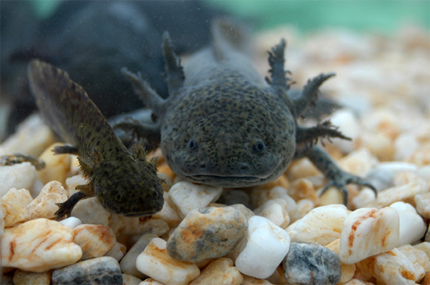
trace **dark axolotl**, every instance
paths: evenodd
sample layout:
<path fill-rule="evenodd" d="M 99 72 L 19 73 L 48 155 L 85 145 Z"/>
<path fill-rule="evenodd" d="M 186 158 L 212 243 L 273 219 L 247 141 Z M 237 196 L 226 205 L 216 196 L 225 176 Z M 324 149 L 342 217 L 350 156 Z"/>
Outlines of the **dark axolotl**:
<path fill-rule="evenodd" d="M 191 56 L 183 68 L 173 49 L 168 32 L 163 35 L 162 51 L 165 59 L 166 79 L 169 91 L 169 97 L 163 100 L 139 74 L 133 74 L 124 68 L 123 72 L 131 82 L 136 93 L 152 111 L 152 123 L 144 123 L 133 121 L 119 123 L 116 127 L 125 130 L 132 131 L 142 137 L 159 135 L 162 151 L 168 164 L 177 175 L 186 181 L 224 187 L 244 187 L 263 184 L 272 181 L 285 172 L 293 159 L 307 156 L 328 179 L 323 192 L 333 185 L 343 193 L 343 203 L 347 205 L 348 193 L 346 185 L 352 183 L 369 187 L 375 191 L 374 187 L 362 179 L 342 171 L 332 160 L 326 152 L 314 144 L 321 138 L 337 138 L 348 139 L 327 121 L 310 128 L 299 127 L 296 119 L 316 100 L 319 86 L 334 74 L 322 74 L 308 81 L 299 95 L 294 97 L 289 93 L 290 81 L 285 75 L 289 72 L 284 69 L 284 60 L 285 41 L 283 40 L 269 52 L 269 59 L 271 79 L 262 80 L 244 51 L 248 48 L 247 32 L 231 19 L 219 19 L 212 24 L 213 45 Z"/>
<path fill-rule="evenodd" d="M 83 88 L 71 80 L 67 73 L 47 63 L 38 60 L 34 60 L 29 63 L 28 74 L 30 89 L 34 96 L 39 109 L 48 125 L 67 142 L 73 144 L 55 148 L 54 153 L 68 153 L 77 154 L 83 175 L 89 180 L 88 184 L 75 187 L 80 191 L 71 196 L 66 202 L 59 204 L 60 208 L 56 213 L 58 219 L 71 214 L 72 209 L 79 200 L 90 197 L 96 196 L 104 208 L 114 213 L 129 216 L 149 216 L 161 210 L 163 205 L 163 190 L 156 172 L 157 160 L 147 161 L 145 152 L 141 144 L 135 144 L 132 153 L 124 146 L 102 114 L 87 95 Z"/>

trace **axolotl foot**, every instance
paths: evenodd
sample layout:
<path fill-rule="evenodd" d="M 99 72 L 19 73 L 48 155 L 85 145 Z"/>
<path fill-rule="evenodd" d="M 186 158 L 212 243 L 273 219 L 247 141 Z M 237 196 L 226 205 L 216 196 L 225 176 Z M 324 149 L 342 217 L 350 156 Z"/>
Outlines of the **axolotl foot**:
<path fill-rule="evenodd" d="M 71 212 L 74 207 L 79 201 L 87 196 L 84 192 L 78 192 L 69 197 L 70 198 L 63 203 L 56 203 L 57 207 L 58 205 L 60 209 L 55 212 L 56 218 L 57 221 L 62 219 L 62 218 L 66 216 L 69 217 L 71 216 Z"/>
<path fill-rule="evenodd" d="M 332 177 L 328 178 L 328 180 L 326 184 L 322 190 L 320 194 L 320 196 L 326 192 L 330 187 L 334 187 L 338 188 L 341 192 L 343 197 L 343 204 L 347 206 L 348 198 L 348 194 L 347 185 L 350 184 L 355 184 L 360 186 L 364 186 L 369 188 L 375 192 L 375 196 L 377 195 L 377 191 L 375 187 L 371 184 L 367 182 L 363 179 L 359 177 L 353 175 L 340 170 L 339 172 L 335 173 Z"/>

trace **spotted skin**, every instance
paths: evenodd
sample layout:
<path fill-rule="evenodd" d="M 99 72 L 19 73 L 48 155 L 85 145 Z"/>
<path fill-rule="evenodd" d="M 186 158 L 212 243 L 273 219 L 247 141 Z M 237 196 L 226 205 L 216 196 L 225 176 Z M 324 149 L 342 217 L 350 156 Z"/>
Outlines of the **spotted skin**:
<path fill-rule="evenodd" d="M 99 110 L 89 98 L 83 88 L 71 80 L 67 73 L 47 63 L 38 60 L 34 60 L 29 63 L 28 74 L 30 89 L 45 120 L 57 134 L 73 145 L 54 148 L 55 153 L 77 153 L 83 175 L 90 181 L 87 185 L 81 185 L 76 188 L 81 191 L 71 196 L 65 203 L 60 204 L 60 210 L 56 213 L 58 219 L 70 214 L 73 207 L 81 199 L 96 196 L 104 208 L 114 213 L 129 216 L 148 216 L 160 211 L 163 205 L 163 191 L 156 173 L 156 161 L 148 162 L 141 146 L 137 145 L 131 154 L 115 135 L 112 129 Z"/>
<path fill-rule="evenodd" d="M 133 86 L 136 93 L 153 112 L 153 122 L 136 126 L 128 125 L 137 134 L 159 133 L 161 148 L 168 164 L 179 177 L 188 181 L 223 187 L 244 187 L 263 184 L 272 181 L 284 173 L 293 159 L 308 156 L 327 177 L 329 186 L 335 186 L 341 190 L 346 205 L 347 199 L 347 183 L 353 183 L 373 187 L 359 178 L 346 173 L 339 169 L 324 150 L 314 145 L 322 138 L 335 138 L 348 139 L 327 121 L 309 129 L 299 126 L 296 119 L 310 106 L 316 101 L 320 85 L 335 74 L 321 74 L 308 82 L 298 96 L 291 96 L 289 90 L 290 81 L 284 68 L 285 41 L 283 40 L 269 52 L 270 78 L 262 79 L 252 65 L 245 51 L 249 43 L 246 31 L 238 23 L 226 18 L 214 21 L 212 27 L 213 45 L 191 56 L 183 67 L 173 51 L 171 40 L 167 32 L 164 34 L 162 47 L 166 64 L 166 77 L 169 88 L 169 97 L 163 100 L 142 78 L 140 74 L 134 74 L 124 68 L 123 72 Z"/>

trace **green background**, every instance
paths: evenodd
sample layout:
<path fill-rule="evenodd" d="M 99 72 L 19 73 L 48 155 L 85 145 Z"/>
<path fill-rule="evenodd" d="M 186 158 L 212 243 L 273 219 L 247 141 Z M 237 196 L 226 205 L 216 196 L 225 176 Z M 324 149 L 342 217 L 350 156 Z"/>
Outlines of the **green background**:
<path fill-rule="evenodd" d="M 343 27 L 363 31 L 375 31 L 386 33 L 391 33 L 406 23 L 416 24 L 430 30 L 430 0 L 419 1 L 409 0 L 400 1 L 380 0 L 371 1 L 367 0 L 343 0 L 321 1 L 315 0 L 311 1 L 305 0 L 203 0 L 211 5 L 222 8 L 236 15 L 253 20 L 256 29 L 265 29 L 286 23 L 293 25 L 302 32 L 307 32 L 325 27 Z M 33 2 L 37 14 L 41 17 L 46 17 L 54 12 L 59 2 L 55 0 L 39 0 Z M 158 0 L 162 1 L 175 1 L 173 0 Z"/>

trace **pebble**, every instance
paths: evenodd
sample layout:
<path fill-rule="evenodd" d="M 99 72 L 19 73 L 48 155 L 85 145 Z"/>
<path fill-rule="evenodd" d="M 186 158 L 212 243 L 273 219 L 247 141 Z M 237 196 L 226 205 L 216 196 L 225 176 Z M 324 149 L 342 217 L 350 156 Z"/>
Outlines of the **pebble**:
<path fill-rule="evenodd" d="M 71 213 L 72 216 L 78 218 L 82 223 L 87 224 L 96 224 L 101 225 L 108 226 L 112 213 L 111 213 L 104 209 L 96 197 L 92 197 L 85 199 L 81 200 L 76 204 Z"/>
<path fill-rule="evenodd" d="M 358 193 L 358 195 L 353 198 L 352 199 L 352 203 L 357 209 L 366 207 L 367 205 L 371 205 L 376 203 L 376 196 L 374 191 L 369 188 L 365 187 Z"/>
<path fill-rule="evenodd" d="M 65 202 L 68 198 L 67 191 L 63 187 L 60 182 L 56 181 L 51 181 L 45 185 L 40 193 L 33 201 L 28 204 L 26 208 L 28 217 L 28 221 L 29 220 L 40 218 L 46 218 L 51 219 L 56 217 L 55 213 L 59 208 L 55 203 L 61 203 Z"/>
<path fill-rule="evenodd" d="M 136 260 L 139 255 L 144 251 L 147 246 L 151 241 L 153 239 L 157 237 L 154 233 L 149 233 L 141 236 L 133 246 L 129 250 L 124 257 L 120 262 L 120 265 L 122 272 L 136 277 L 142 279 L 146 277 L 146 276 L 136 268 Z"/>
<path fill-rule="evenodd" d="M 25 271 L 40 272 L 55 268 L 59 268 L 76 262 L 82 257 L 82 251 L 80 247 L 73 242 L 73 229 L 63 225 L 58 222 L 42 218 L 29 221 L 14 227 L 5 229 L 2 238 L 1 248 L 2 256 L 2 265 L 6 267 L 15 267 Z"/>
<path fill-rule="evenodd" d="M 10 227 L 16 224 L 26 221 L 27 217 L 27 212 L 26 207 L 33 199 L 29 191 L 25 189 L 18 190 L 12 187 L 0 200 L 1 209 L 4 215 L 4 227 Z"/>
<path fill-rule="evenodd" d="M 237 269 L 243 274 L 262 279 L 267 278 L 272 275 L 278 266 L 285 257 L 288 252 L 290 244 L 290 238 L 286 231 L 271 222 L 265 218 L 257 216 L 252 216 L 248 222 L 248 229 L 243 242 L 243 249 L 240 253 L 235 262 Z"/>
<path fill-rule="evenodd" d="M 326 192 L 319 196 L 318 206 L 325 206 L 335 204 L 343 204 L 343 197 L 341 191 L 335 187 L 329 187 Z M 319 195 L 320 194 L 323 188 L 322 187 L 317 191 Z M 348 198 L 351 199 L 352 195 L 351 196 L 351 192 Z"/>
<path fill-rule="evenodd" d="M 290 222 L 290 218 L 287 210 L 288 206 L 286 202 L 280 198 L 269 200 L 265 201 L 261 206 L 254 210 L 255 214 L 266 218 L 276 225 L 284 229 L 288 226 Z"/>
<path fill-rule="evenodd" d="M 426 192 L 428 193 L 419 194 L 415 196 L 416 209 L 419 214 L 423 217 L 427 219 L 430 219 L 430 192 Z"/>
<path fill-rule="evenodd" d="M 40 273 L 28 272 L 17 269 L 14 274 L 13 279 L 13 283 L 16 285 L 50 285 L 51 281 L 52 272 L 50 271 L 42 272 Z"/>
<path fill-rule="evenodd" d="M 419 147 L 419 143 L 417 140 L 416 136 L 407 132 L 401 134 L 395 139 L 394 144 L 395 152 L 394 159 L 397 161 L 403 161 L 408 159 Z"/>
<path fill-rule="evenodd" d="M 139 284 L 140 285 L 167 285 L 150 278 L 148 278 L 146 279 Z"/>
<path fill-rule="evenodd" d="M 82 224 L 82 223 L 78 218 L 74 217 L 68 217 L 68 218 L 61 220 L 60 223 L 64 225 L 72 228 L 73 229 Z"/>
<path fill-rule="evenodd" d="M 361 137 L 362 146 L 366 148 L 370 151 L 372 155 L 376 156 L 380 161 L 389 161 L 393 159 L 394 153 L 394 145 L 390 137 L 384 133 L 364 132 Z"/>
<path fill-rule="evenodd" d="M 24 162 L 10 166 L 0 166 L 0 197 L 4 196 L 9 190 L 13 188 L 20 189 L 24 188 L 25 189 L 31 189 L 36 179 L 37 175 L 36 169 L 28 162 Z"/>
<path fill-rule="evenodd" d="M 116 242 L 112 248 L 112 249 L 105 253 L 105 256 L 109 256 L 115 258 L 118 262 L 123 258 L 127 251 L 127 247 L 124 245 L 120 243 Z"/>
<path fill-rule="evenodd" d="M 344 222 L 340 237 L 339 257 L 342 262 L 346 264 L 353 264 L 376 254 L 389 251 L 396 247 L 399 241 L 399 213 L 393 208 L 387 207 L 381 209 L 367 208 L 363 208 L 356 210 L 349 215 Z"/>
<path fill-rule="evenodd" d="M 332 139 L 333 144 L 342 150 L 343 152 L 348 153 L 354 150 L 355 148 L 356 141 L 360 134 L 361 130 L 361 126 L 358 121 L 352 110 L 346 109 L 339 109 L 331 114 L 330 119 L 331 123 L 335 126 L 337 126 L 339 131 L 343 133 L 346 136 L 352 139 L 352 141 L 345 140 L 336 138 Z"/>
<path fill-rule="evenodd" d="M 400 251 L 405 254 L 412 263 L 414 265 L 416 278 L 415 281 L 418 282 L 422 279 L 423 279 L 426 273 L 430 271 L 430 260 L 426 253 L 425 252 L 414 247 L 408 244 L 397 248 Z"/>
<path fill-rule="evenodd" d="M 164 220 L 168 225 L 170 228 L 175 227 L 181 222 L 181 219 L 174 208 L 170 203 L 169 194 L 168 192 L 164 192 L 163 197 L 164 195 L 164 202 L 162 210 L 151 216 L 153 217 L 151 218 Z"/>
<path fill-rule="evenodd" d="M 354 277 L 356 270 L 356 265 L 354 264 L 344 264 L 344 263 L 340 261 L 341 277 L 340 275 L 339 283 L 342 284 L 346 283 Z M 325 246 L 329 249 L 339 255 L 339 251 L 340 239 L 338 239 Z"/>
<path fill-rule="evenodd" d="M 149 232 L 156 234 L 157 236 L 161 236 L 169 230 L 169 226 L 164 220 L 158 219 L 149 219 L 145 217 L 141 218 L 137 217 L 127 217 L 119 215 L 112 214 L 108 226 L 113 229 L 117 236 L 122 235 L 137 235 Z"/>
<path fill-rule="evenodd" d="M 353 279 L 348 282 L 343 284 L 348 285 L 373 285 L 373 283 L 367 282 L 357 279 Z"/>
<path fill-rule="evenodd" d="M 123 279 L 123 285 L 137 285 L 141 284 L 142 280 L 131 275 L 125 274 L 121 274 Z"/>
<path fill-rule="evenodd" d="M 80 190 L 76 190 L 76 187 L 79 185 L 84 185 L 88 184 L 88 180 L 87 180 L 80 174 L 67 178 L 65 181 L 65 185 L 66 185 L 69 192 L 69 196 L 71 196 L 75 193 L 79 191 Z"/>
<path fill-rule="evenodd" d="M 167 249 L 170 256 L 181 261 L 188 262 L 198 262 L 206 259 L 217 258 L 221 257 L 229 253 L 233 248 L 243 237 L 247 227 L 245 218 L 241 211 L 237 210 L 230 206 L 225 207 L 210 207 L 199 210 L 194 210 L 189 213 L 170 236 L 167 242 Z"/>
<path fill-rule="evenodd" d="M 307 158 L 303 158 L 301 159 L 293 162 L 292 164 L 287 171 L 287 175 L 290 181 L 293 181 L 298 179 L 303 178 L 314 176 L 322 174 L 311 161 Z"/>
<path fill-rule="evenodd" d="M 71 285 L 96 284 L 123 285 L 123 279 L 118 262 L 113 257 L 99 257 L 92 259 L 78 262 L 78 263 L 59 269 L 53 271 L 52 278 L 52 284 L 55 285 L 66 284 Z"/>
<path fill-rule="evenodd" d="M 316 193 L 315 188 L 311 181 L 305 178 L 301 178 L 294 181 L 291 186 L 288 190 L 288 195 L 296 201 L 302 200 L 303 199 L 307 199 L 311 200 L 314 204 L 317 204 L 319 199 L 318 195 Z"/>
<path fill-rule="evenodd" d="M 98 257 L 105 255 L 108 251 L 112 249 L 116 242 L 116 237 L 112 229 L 108 227 L 100 225 L 83 224 L 78 226 L 74 230 L 74 237 L 73 242 L 77 244 L 81 247 L 82 251 L 82 255 L 81 260 L 83 260 Z"/>
<path fill-rule="evenodd" d="M 326 284 L 337 284 L 341 276 L 341 268 L 340 261 L 336 253 L 327 248 L 320 245 L 300 242 L 292 242 L 290 246 L 290 250 L 285 258 L 284 263 L 283 261 L 284 274 L 289 284 L 307 284 L 311 285 Z"/>
<path fill-rule="evenodd" d="M 378 193 L 377 199 L 373 201 L 369 204 L 365 206 L 369 207 L 379 207 L 377 208 L 388 206 L 397 201 L 413 202 L 416 195 L 421 194 L 428 192 L 429 186 L 427 182 L 421 181 L 412 182 L 399 186 L 395 186 L 387 189 Z"/>
<path fill-rule="evenodd" d="M 209 285 L 213 284 L 222 285 L 239 285 L 243 282 L 243 277 L 234 265 L 232 260 L 228 258 L 220 258 L 213 261 L 206 266 L 202 271 L 199 277 L 190 283 L 189 285 Z"/>
<path fill-rule="evenodd" d="M 68 175 L 71 165 L 71 154 L 65 154 L 57 155 L 52 151 L 54 147 L 59 146 L 65 145 L 61 143 L 55 143 L 50 146 L 41 154 L 39 158 L 43 160 L 46 165 L 44 169 L 38 171 L 38 177 L 40 181 L 44 184 L 54 180 L 59 181 L 63 185 L 65 185 L 65 181 Z"/>
<path fill-rule="evenodd" d="M 430 182 L 430 165 L 426 165 L 421 167 L 420 167 L 417 172 L 418 176 L 419 176 L 423 179 L 428 182 Z"/>
<path fill-rule="evenodd" d="M 16 132 L 3 142 L 0 147 L 0 155 L 6 154 L 23 153 L 29 155 L 38 156 L 50 145 L 54 143 L 56 139 L 54 134 L 44 122 L 40 115 L 34 114 L 25 119 L 23 122 L 18 125 Z M 22 186 L 12 186 L 16 188 L 29 188 Z"/>
<path fill-rule="evenodd" d="M 365 177 L 378 163 L 378 159 L 370 153 L 369 149 L 364 148 L 360 148 L 351 152 L 343 158 L 339 160 L 339 165 L 341 169 L 350 173 L 361 177 Z"/>
<path fill-rule="evenodd" d="M 415 284 L 416 276 L 415 268 L 413 264 L 404 253 L 395 248 L 390 251 L 376 255 L 363 260 L 357 263 L 357 267 L 363 272 L 375 278 L 378 284 Z"/>
<path fill-rule="evenodd" d="M 302 218 L 308 214 L 311 210 L 315 208 L 315 205 L 311 200 L 305 199 L 301 200 L 297 203 L 297 209 L 298 217 L 301 218 Z"/>
<path fill-rule="evenodd" d="M 244 274 L 243 279 L 241 285 L 274 285 L 274 284 L 266 280 L 258 279 L 254 278 L 250 276 L 245 276 Z"/>
<path fill-rule="evenodd" d="M 169 196 L 172 203 L 171 204 L 176 210 L 180 217 L 183 218 L 194 209 L 203 209 L 209 204 L 216 201 L 220 196 L 222 192 L 222 187 L 214 187 L 203 185 L 199 185 L 188 182 L 183 181 L 177 183 L 173 185 L 169 192 Z"/>
<path fill-rule="evenodd" d="M 189 283 L 200 275 L 200 269 L 193 263 L 188 263 L 177 260 L 171 257 L 167 252 L 167 242 L 159 238 L 153 238 L 151 241 L 142 253 L 137 257 L 136 264 L 137 269 L 146 275 L 162 283 L 172 285 L 185 285 Z"/>
<path fill-rule="evenodd" d="M 417 166 L 413 164 L 405 162 L 384 162 L 380 163 L 368 173 L 365 179 L 375 187 L 379 191 L 389 188 L 394 186 L 394 179 L 395 175 L 401 172 L 417 172 Z"/>
<path fill-rule="evenodd" d="M 294 221 L 299 218 L 297 210 L 297 205 L 294 199 L 289 195 L 289 191 L 285 187 L 279 186 L 275 186 L 269 190 L 253 191 L 251 198 L 253 204 L 257 207 L 261 206 L 265 202 L 269 200 L 279 199 L 278 198 L 282 199 L 286 202 L 287 206 L 287 211 L 291 220 Z"/>
<path fill-rule="evenodd" d="M 426 253 L 426 254 L 430 259 L 430 243 L 428 242 L 424 242 L 414 245 L 414 248 L 418 249 Z"/>
<path fill-rule="evenodd" d="M 349 213 L 347 209 L 344 205 L 329 205 L 320 207 L 314 209 L 301 219 L 297 221 L 286 229 L 286 230 L 290 237 L 292 242 L 297 241 L 306 242 L 314 244 L 318 244 L 324 246 L 340 237 L 343 224 Z"/>
<path fill-rule="evenodd" d="M 402 202 L 395 202 L 389 206 L 396 209 L 399 215 L 400 226 L 399 231 L 399 239 L 398 246 L 413 243 L 423 238 L 425 234 L 427 229 L 427 225 L 412 205 Z"/>

